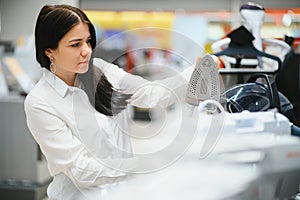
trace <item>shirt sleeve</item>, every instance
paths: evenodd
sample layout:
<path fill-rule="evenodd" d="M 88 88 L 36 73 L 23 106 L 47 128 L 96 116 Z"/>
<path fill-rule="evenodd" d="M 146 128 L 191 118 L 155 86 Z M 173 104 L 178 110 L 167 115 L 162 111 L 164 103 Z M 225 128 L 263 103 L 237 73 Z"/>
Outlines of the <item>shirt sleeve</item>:
<path fill-rule="evenodd" d="M 125 173 L 116 169 L 110 168 L 104 165 L 94 158 L 86 149 L 80 140 L 75 136 L 62 119 L 60 119 L 53 108 L 46 104 L 35 99 L 31 98 L 25 100 L 25 110 L 28 126 L 33 136 L 39 145 L 48 162 L 55 167 L 55 171 L 62 172 L 66 174 L 73 182 L 76 185 L 80 187 L 88 187 L 116 181 L 116 179 L 121 179 L 125 177 Z M 128 165 L 127 168 L 131 167 L 130 164 L 125 162 L 129 160 L 116 159 L 111 161 L 121 165 Z M 123 169 L 127 166 L 119 166 Z"/>
<path fill-rule="evenodd" d="M 187 86 L 192 73 L 194 68 L 194 66 L 189 67 L 180 73 L 171 77 L 161 80 L 153 81 L 149 81 L 139 76 L 133 75 L 126 72 L 122 69 L 117 66 L 98 58 L 94 58 L 94 62 L 95 66 L 99 67 L 101 71 L 105 74 L 107 78 L 112 84 L 115 87 L 126 93 L 133 94 L 129 102 L 132 105 L 140 107 L 150 108 L 159 105 L 165 107 L 177 101 L 181 101 L 185 98 Z"/>

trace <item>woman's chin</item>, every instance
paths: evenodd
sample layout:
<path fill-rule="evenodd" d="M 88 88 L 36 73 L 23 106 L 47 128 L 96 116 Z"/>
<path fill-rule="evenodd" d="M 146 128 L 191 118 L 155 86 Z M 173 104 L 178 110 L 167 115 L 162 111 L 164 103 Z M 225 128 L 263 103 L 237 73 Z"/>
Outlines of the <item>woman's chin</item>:
<path fill-rule="evenodd" d="M 87 72 L 88 70 L 88 65 L 81 65 L 79 68 L 77 73 L 82 74 Z"/>

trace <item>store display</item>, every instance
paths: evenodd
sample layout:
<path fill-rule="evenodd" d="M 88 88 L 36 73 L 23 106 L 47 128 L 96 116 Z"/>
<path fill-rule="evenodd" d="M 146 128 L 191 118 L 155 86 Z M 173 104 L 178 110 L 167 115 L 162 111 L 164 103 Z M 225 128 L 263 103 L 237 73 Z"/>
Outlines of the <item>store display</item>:
<path fill-rule="evenodd" d="M 5 57 L 4 60 L 4 62 L 7 67 L 11 73 L 18 82 L 21 87 L 25 93 L 29 93 L 29 91 L 31 91 L 35 84 L 33 81 L 26 73 L 16 58 L 12 57 Z"/>
<path fill-rule="evenodd" d="M 223 115 L 224 119 L 221 125 L 222 127 L 221 131 L 221 135 L 228 134 L 243 134 L 252 133 L 250 134 L 259 133 L 269 133 L 277 135 L 290 135 L 291 132 L 289 120 L 283 115 L 277 112 L 277 110 L 261 111 L 251 112 L 248 110 L 244 110 L 240 112 L 227 112 L 220 103 L 214 100 L 205 100 L 199 105 L 198 111 L 202 119 L 208 118 L 207 114 L 218 115 Z M 210 108 L 214 107 L 215 112 L 206 113 L 207 107 Z M 216 126 L 218 124 L 213 124 Z"/>
<path fill-rule="evenodd" d="M 214 53 L 214 55 L 219 56 L 229 56 L 234 58 L 235 59 L 234 68 L 243 68 L 242 66 L 248 64 L 243 62 L 243 60 L 247 60 L 248 58 L 256 60 L 256 64 L 252 62 L 250 64 L 250 68 L 254 65 L 255 70 L 250 70 L 248 69 L 249 67 L 243 70 L 236 70 L 238 69 L 233 70 L 232 67 L 230 69 L 228 73 L 252 73 L 259 70 L 256 67 L 258 63 L 257 58 L 258 56 L 268 58 L 274 60 L 278 63 L 278 65 L 277 69 L 271 69 L 271 71 L 267 69 L 265 70 L 269 72 L 275 73 L 280 69 L 282 61 L 278 57 L 259 50 L 253 45 L 254 36 L 242 25 L 227 35 L 230 39 L 230 42 L 227 47 L 223 50 L 219 52 Z M 222 69 L 221 73 L 225 72 L 226 69 Z"/>
<path fill-rule="evenodd" d="M 246 44 L 243 38 L 250 38 L 246 34 L 240 35 L 242 37 L 236 37 L 236 41 L 231 41 L 233 38 L 228 35 L 224 38 L 220 40 L 213 43 L 212 46 L 213 52 L 216 54 L 223 55 L 222 59 L 226 68 L 230 68 L 234 67 L 238 68 L 241 66 L 244 68 L 255 68 L 241 71 L 238 71 L 238 73 L 247 73 L 251 74 L 257 71 L 268 73 L 275 73 L 279 71 L 280 65 L 276 57 L 278 57 L 282 62 L 287 54 L 291 50 L 290 46 L 283 41 L 278 39 L 272 38 L 261 38 L 261 32 L 262 26 L 264 22 L 265 16 L 265 8 L 261 5 L 249 2 L 240 6 L 240 14 L 243 22 L 243 26 L 251 33 L 253 37 L 250 41 L 255 49 L 261 53 L 254 54 L 249 52 L 251 50 L 247 50 L 249 56 L 244 55 L 246 51 L 242 50 L 242 53 L 236 52 L 235 53 L 231 52 L 220 53 L 224 48 L 228 48 L 232 42 L 236 44 Z M 230 71 L 223 70 L 222 73 L 226 73 L 233 74 L 237 72 L 231 69 Z M 271 57 L 267 55 L 265 55 L 270 53 Z M 241 83 L 241 79 L 237 81 Z M 263 53 L 264 55 L 260 54 Z"/>
<path fill-rule="evenodd" d="M 196 137 L 190 147 L 180 159 L 171 166 L 154 173 L 137 174 L 129 180 L 119 183 L 108 189 L 103 198 L 116 200 L 129 198 L 133 200 L 142 198 L 151 199 L 189 199 L 238 200 L 242 199 L 249 200 L 273 200 L 277 198 L 281 199 L 289 197 L 296 193 L 298 186 L 300 171 L 299 165 L 300 161 L 299 154 L 300 150 L 299 139 L 289 136 L 289 123 L 286 117 L 276 112 L 272 111 L 268 112 L 252 113 L 248 112 L 232 114 L 228 113 L 222 131 L 221 137 L 216 140 L 213 147 L 209 153 L 205 158 L 199 157 L 201 149 L 210 133 L 208 129 L 217 123 L 210 113 L 200 112 L 199 124 Z M 185 116 L 184 120 L 191 121 L 199 112 L 194 112 L 194 116 Z M 213 100 L 205 100 L 203 104 L 218 103 Z M 184 134 L 192 134 L 187 127 Z M 132 193 L 133 188 L 137 191 Z"/>
<path fill-rule="evenodd" d="M 296 193 L 298 189 L 300 171 L 299 164 L 300 160 L 298 156 L 300 152 L 299 140 L 297 138 L 286 135 L 275 135 L 269 132 L 253 133 L 249 132 L 246 134 L 232 134 L 222 137 L 214 150 L 215 159 L 219 160 L 223 164 L 233 163 L 244 166 L 252 166 L 253 172 L 257 173 L 257 177 L 245 188 L 248 199 L 252 200 L 255 199 L 260 200 L 288 199 Z"/>
<path fill-rule="evenodd" d="M 253 35 L 255 39 L 253 42 L 253 45 L 259 50 L 263 50 L 262 45 L 262 39 L 260 35 L 261 33 L 261 28 L 264 21 L 265 13 L 265 8 L 258 4 L 252 3 L 253 2 L 249 2 L 240 6 L 240 14 L 245 24 L 244 24 L 247 29 L 252 32 Z"/>
<path fill-rule="evenodd" d="M 262 26 L 264 22 L 265 16 L 265 8 L 258 4 L 255 4 L 251 2 L 246 3 L 248 4 L 243 4 L 240 8 L 240 14 L 243 20 L 244 24 L 244 25 L 253 35 L 255 39 L 254 38 L 253 44 L 258 50 L 263 51 L 269 53 L 278 57 L 283 61 L 285 57 L 290 50 L 291 48 L 285 41 L 274 38 L 262 38 L 261 33 Z M 263 62 L 268 62 L 264 60 L 261 60 L 258 56 L 259 62 L 259 66 L 263 68 Z M 268 65 L 275 65 L 275 63 L 271 63 Z M 276 50 L 276 49 L 280 49 L 281 50 Z"/>
<path fill-rule="evenodd" d="M 226 111 L 232 113 L 236 113 L 246 111 L 256 112 L 267 111 L 271 109 L 277 109 L 279 113 L 283 114 L 284 116 L 288 118 L 289 122 L 292 123 L 291 128 L 291 134 L 294 135 L 299 136 L 300 134 L 299 124 L 296 117 L 294 113 L 293 106 L 289 99 L 277 90 L 276 83 L 273 81 L 271 82 L 266 74 L 256 74 L 249 77 L 248 83 L 240 84 L 236 85 L 224 92 L 221 96 L 221 102 Z M 264 80 L 262 82 L 258 82 L 257 80 L 262 78 Z"/>
<path fill-rule="evenodd" d="M 18 199 L 27 200 L 40 200 L 46 197 L 46 190 L 52 178 L 51 177 L 47 167 L 47 162 L 44 156 L 43 156 L 39 147 L 32 137 L 26 125 L 26 119 L 24 111 L 24 97 L 12 95 L 0 98 L 0 113 L 2 114 L 0 117 L 1 137 L 0 142 L 0 159 L 1 157 L 0 166 L 0 198 L 3 199 L 20 200 Z"/>
<path fill-rule="evenodd" d="M 288 116 L 290 116 L 289 112 L 292 112 L 293 106 L 289 101 L 284 95 L 277 91 L 276 85 L 274 81 L 272 82 L 269 77 L 265 74 L 254 74 L 248 79 L 247 83 L 237 85 L 229 89 L 222 94 L 221 101 L 223 101 L 224 107 L 227 111 L 232 113 L 237 112 L 241 112 L 247 110 L 254 112 L 261 111 L 266 111 L 269 109 L 276 108 L 280 112 L 282 112 Z M 263 82 L 258 82 L 257 79 L 263 79 Z M 290 118 L 291 121 L 295 119 Z"/>

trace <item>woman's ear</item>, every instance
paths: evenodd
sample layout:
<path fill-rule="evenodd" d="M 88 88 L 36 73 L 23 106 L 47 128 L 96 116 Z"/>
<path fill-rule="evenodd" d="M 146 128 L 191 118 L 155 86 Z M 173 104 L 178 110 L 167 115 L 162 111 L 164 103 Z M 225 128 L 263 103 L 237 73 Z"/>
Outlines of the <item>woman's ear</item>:
<path fill-rule="evenodd" d="M 53 57 L 53 53 L 51 49 L 49 48 L 47 49 L 46 49 L 44 53 L 45 53 L 45 54 L 48 58 Z"/>

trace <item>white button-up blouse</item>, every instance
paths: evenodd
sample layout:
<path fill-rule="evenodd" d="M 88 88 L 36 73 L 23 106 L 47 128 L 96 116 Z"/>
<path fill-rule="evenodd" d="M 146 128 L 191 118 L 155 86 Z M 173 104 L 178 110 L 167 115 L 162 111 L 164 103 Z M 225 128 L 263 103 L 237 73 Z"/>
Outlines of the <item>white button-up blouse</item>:
<path fill-rule="evenodd" d="M 98 113 L 92 106 L 85 92 L 80 88 L 80 84 L 76 87 L 69 86 L 62 80 L 46 69 L 43 69 L 43 75 L 32 91 L 27 96 L 25 102 L 25 110 L 28 126 L 30 131 L 40 147 L 47 160 L 50 173 L 54 178 L 47 191 L 49 199 L 60 199 L 64 200 L 71 199 L 89 199 L 89 194 L 95 194 L 95 191 L 99 196 L 104 187 L 126 176 L 125 172 L 112 168 L 108 167 L 98 160 L 99 157 L 112 160 L 117 159 L 123 159 L 121 155 L 112 149 L 112 145 L 127 152 L 131 151 L 130 139 L 127 134 L 123 134 L 124 129 L 126 130 L 126 121 L 115 120 L 115 118 Z M 98 58 L 94 58 L 93 62 L 96 69 L 101 70 L 114 87 L 122 90 L 123 92 L 133 94 L 129 103 L 136 106 L 143 107 L 152 107 L 157 105 L 166 106 L 173 102 L 180 97 L 184 97 L 188 79 L 191 75 L 193 67 L 188 68 L 179 74 L 163 80 L 150 82 L 138 76 L 132 75 L 126 72 L 117 66 L 106 62 Z M 84 139 L 86 135 L 90 139 Z M 174 94 L 179 95 L 174 98 Z"/>

